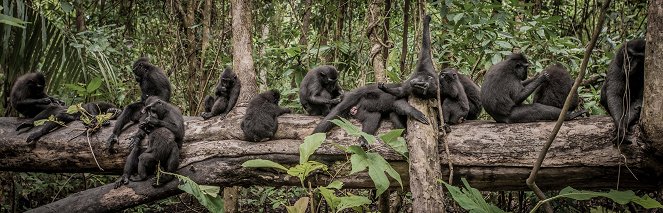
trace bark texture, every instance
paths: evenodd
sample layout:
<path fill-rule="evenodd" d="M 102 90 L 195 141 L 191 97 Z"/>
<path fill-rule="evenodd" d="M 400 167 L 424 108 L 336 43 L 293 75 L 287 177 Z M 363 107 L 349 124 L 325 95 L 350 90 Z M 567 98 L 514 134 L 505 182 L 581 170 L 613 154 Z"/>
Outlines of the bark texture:
<path fill-rule="evenodd" d="M 408 119 L 408 124 L 407 141 L 409 153 L 409 174 L 411 177 L 409 180 L 410 190 L 412 194 L 412 204 L 413 212 L 445 212 L 443 190 L 442 185 L 437 183 L 438 180 L 443 180 L 440 158 L 431 156 L 444 156 L 438 149 L 438 131 L 435 113 L 430 106 L 432 106 L 432 102 L 422 100 L 412 97 L 408 101 L 416 108 L 428 117 L 430 124 L 426 125 L 418 122 L 412 119 Z"/>
<path fill-rule="evenodd" d="M 370 40 L 372 44 L 370 56 L 375 76 L 375 82 L 386 82 L 385 66 L 385 62 L 383 56 L 385 52 L 388 54 L 388 49 L 381 35 L 385 33 L 382 26 L 383 22 L 384 14 L 383 16 L 384 0 L 371 0 L 369 6 L 368 12 L 366 20 L 368 24 L 368 26 L 366 34 Z"/>
<path fill-rule="evenodd" d="M 267 159 L 287 165 L 294 165 L 299 161 L 298 147 L 319 121 L 320 117 L 287 114 L 279 118 L 279 127 L 275 140 L 259 143 L 242 141 L 243 136 L 238 124 L 246 109 L 240 106 L 223 119 L 215 118 L 205 121 L 198 117 L 186 117 L 186 134 L 178 173 L 189 177 L 200 184 L 226 186 L 264 185 L 268 186 L 299 185 L 299 179 L 271 170 L 241 168 L 241 163 L 250 159 Z M 554 190 L 569 186 L 581 189 L 599 189 L 614 188 L 619 184 L 620 189 L 642 189 L 655 190 L 661 187 L 661 164 L 635 146 L 623 146 L 622 155 L 610 143 L 612 123 L 609 117 L 593 117 L 565 122 L 538 176 L 540 187 L 545 190 Z M 554 127 L 554 122 L 543 122 L 520 124 L 503 124 L 481 121 L 453 126 L 447 137 L 454 164 L 454 184 L 462 177 L 467 178 L 471 185 L 482 190 L 527 190 L 523 180 L 529 175 L 531 166 L 549 131 Z M 136 130 L 136 126 L 129 127 L 120 138 L 120 142 L 116 147 L 118 154 L 110 155 L 104 151 L 104 140 L 111 132 L 112 127 L 107 127 L 90 137 L 90 143 L 104 172 L 98 169 L 92 156 L 85 136 L 77 137 L 83 127 L 78 121 L 70 123 L 70 127 L 57 130 L 44 137 L 32 148 L 24 144 L 28 134 L 17 135 L 13 129 L 24 119 L 12 118 L 0 118 L 0 165 L 1 171 L 62 172 L 82 172 L 120 174 L 128 151 L 126 138 Z M 86 212 L 90 211 L 99 212 L 116 211 L 181 193 L 172 182 L 164 188 L 155 189 L 147 182 L 133 182 L 117 189 L 107 186 L 87 190 L 39 208 L 34 212 Z M 339 178 L 346 188 L 373 188 L 373 183 L 365 173 L 349 176 L 350 166 L 339 163 L 347 160 L 346 154 L 326 142 L 311 158 L 331 165 L 331 174 L 341 170 Z M 384 156 L 401 175 L 407 191 L 409 184 L 408 163 L 381 143 L 374 148 Z M 356 143 L 357 139 L 349 136 L 336 127 L 328 135 L 328 140 L 347 145 Z M 326 185 L 332 180 L 322 173 L 311 178 L 313 185 Z M 441 177 L 449 176 L 443 150 L 438 150 L 440 159 Z M 411 156 L 414 148 L 423 146 L 421 141 L 410 142 Z M 384 132 L 391 128 L 389 123 L 385 123 L 379 132 Z M 627 164 L 633 175 L 623 166 Z M 420 123 L 414 127 L 425 128 Z"/>
<path fill-rule="evenodd" d="M 251 12 L 251 1 L 235 0 L 231 0 L 232 34 L 232 41 L 233 69 L 243 85 L 257 85 L 253 58 L 252 57 L 252 35 L 251 31 L 252 27 Z M 242 86 L 237 103 L 248 103 L 257 93 L 255 86 Z"/>
<path fill-rule="evenodd" d="M 660 60 L 663 58 L 663 42 L 659 42 L 663 40 L 663 0 L 653 0 L 649 2 L 648 18 L 647 35 L 646 39 L 645 78 L 644 97 L 641 115 L 642 130 L 651 146 L 655 151 L 656 155 L 663 156 L 663 99 L 659 98 L 663 96 L 663 61 Z"/>

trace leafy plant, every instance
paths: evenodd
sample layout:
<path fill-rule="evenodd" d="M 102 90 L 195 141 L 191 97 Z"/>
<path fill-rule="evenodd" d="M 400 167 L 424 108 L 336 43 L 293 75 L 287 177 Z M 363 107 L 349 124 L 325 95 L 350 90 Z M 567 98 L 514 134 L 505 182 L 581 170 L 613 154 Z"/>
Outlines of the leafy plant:
<path fill-rule="evenodd" d="M 78 84 L 65 84 L 65 87 L 72 90 L 76 92 L 77 96 L 82 97 L 83 97 L 84 100 L 88 100 L 88 98 L 101 95 L 102 94 L 97 91 L 99 89 L 102 84 L 102 79 L 98 77 L 93 78 L 88 84 L 76 83 Z"/>
<path fill-rule="evenodd" d="M 465 188 L 461 188 L 451 185 L 450 185 L 445 182 L 440 180 L 444 184 L 454 200 L 464 209 L 469 211 L 471 213 L 503 213 L 504 211 L 493 205 L 486 202 L 480 192 L 476 189 L 471 187 L 465 178 L 461 178 Z"/>
<path fill-rule="evenodd" d="M 185 176 L 173 173 L 165 172 L 159 166 L 159 174 L 163 173 L 164 174 L 172 175 L 178 178 L 182 183 L 177 187 L 189 194 L 193 195 L 198 200 L 200 204 L 206 207 L 210 212 L 217 213 L 224 213 L 224 206 L 223 199 L 218 195 L 220 191 L 220 187 L 216 186 L 203 185 L 199 185 L 189 178 Z"/>

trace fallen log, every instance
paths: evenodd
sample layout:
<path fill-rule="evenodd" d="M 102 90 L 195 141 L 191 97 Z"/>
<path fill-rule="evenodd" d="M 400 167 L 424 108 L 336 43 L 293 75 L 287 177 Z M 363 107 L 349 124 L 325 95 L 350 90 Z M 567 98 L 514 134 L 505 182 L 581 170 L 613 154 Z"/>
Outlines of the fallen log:
<path fill-rule="evenodd" d="M 178 173 L 188 176 L 200 184 L 227 186 L 264 185 L 268 186 L 299 185 L 299 179 L 271 170 L 247 169 L 241 167 L 241 163 L 250 159 L 268 159 L 287 165 L 298 163 L 298 148 L 304 137 L 310 133 L 320 119 L 319 117 L 287 114 L 279 118 L 280 127 L 275 140 L 261 143 L 243 142 L 239 123 L 245 109 L 239 108 L 223 119 L 213 119 L 205 121 L 195 117 L 186 117 L 186 136 L 181 156 L 182 162 Z M 663 166 L 635 145 L 622 147 L 621 153 L 609 142 L 612 123 L 608 117 L 593 117 L 566 122 L 552 147 L 539 175 L 540 187 L 545 190 L 554 190 L 569 186 L 582 189 L 606 189 L 610 188 L 660 190 L 660 170 Z M 454 126 L 447 137 L 454 164 L 454 179 L 467 178 L 471 185 L 482 190 L 527 190 L 523 180 L 528 176 L 532 162 L 554 123 L 542 122 L 519 124 L 501 124 L 485 121 L 476 121 Z M 83 129 L 81 124 L 73 123 L 44 137 L 32 148 L 25 144 L 26 134 L 17 135 L 12 129 L 23 120 L 15 118 L 0 118 L 0 171 L 60 172 L 82 172 L 120 174 L 127 152 L 127 141 L 123 140 L 135 130 L 135 126 L 125 131 L 116 147 L 118 154 L 111 155 L 104 151 L 104 142 L 112 128 L 107 127 L 88 139 L 104 172 L 98 168 L 91 154 L 86 137 L 74 137 Z M 152 189 L 148 182 L 140 182 L 113 189 L 109 185 L 80 192 L 35 210 L 57 209 L 62 212 L 64 207 L 73 212 L 81 210 L 114 211 L 180 193 L 173 183 L 161 189 Z M 348 175 L 349 167 L 338 162 L 344 162 L 349 158 L 345 153 L 326 142 L 311 158 L 331 165 L 332 174 L 340 170 L 339 176 L 333 178 L 343 181 L 346 188 L 372 188 L 373 184 L 366 174 Z M 409 181 L 407 161 L 382 144 L 376 144 L 372 147 L 386 158 L 401 175 L 406 188 Z M 336 128 L 328 134 L 328 139 L 343 145 L 356 144 L 357 139 L 346 135 L 343 130 Z M 312 185 L 326 185 L 332 178 L 324 174 L 318 174 L 311 178 Z M 443 176 L 448 176 L 444 149 L 440 146 L 439 154 Z M 387 123 L 379 132 L 386 132 L 391 126 Z"/>

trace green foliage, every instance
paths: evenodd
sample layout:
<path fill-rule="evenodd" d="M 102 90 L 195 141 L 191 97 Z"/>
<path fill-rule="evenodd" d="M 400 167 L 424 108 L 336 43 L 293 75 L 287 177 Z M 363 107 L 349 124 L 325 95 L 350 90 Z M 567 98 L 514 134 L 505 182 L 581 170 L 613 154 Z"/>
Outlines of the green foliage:
<path fill-rule="evenodd" d="M 300 146 L 300 164 L 308 162 L 308 158 L 319 148 L 324 141 L 326 137 L 326 133 L 316 133 L 305 138 L 304 142 Z"/>
<path fill-rule="evenodd" d="M 210 212 L 215 213 L 224 213 L 224 206 L 223 199 L 218 195 L 220 191 L 220 187 L 216 186 L 203 185 L 199 185 L 189 178 L 185 176 L 173 173 L 165 172 L 159 168 L 159 173 L 173 175 L 178 178 L 182 183 L 177 187 L 189 194 L 193 195 L 198 200 L 200 204 L 206 207 Z"/>
<path fill-rule="evenodd" d="M 401 136 L 404 131 L 404 129 L 393 129 L 395 130 L 391 130 L 385 134 L 379 135 L 380 139 L 386 144 L 390 146 L 393 150 L 400 154 L 407 159 L 409 159 L 409 152 L 407 148 L 407 144 L 404 138 L 402 137 Z"/>
<path fill-rule="evenodd" d="M 365 133 L 366 132 L 361 131 L 361 129 L 353 124 L 348 120 L 344 118 L 341 118 L 337 119 L 331 120 L 331 122 L 342 128 L 347 133 L 352 136 L 359 137 L 363 137 L 370 144 L 376 143 L 377 139 L 373 135 Z"/>
<path fill-rule="evenodd" d="M 287 212 L 290 213 L 305 213 L 307 208 L 308 208 L 309 198 L 307 197 L 302 197 L 298 200 L 297 200 L 293 206 L 286 206 Z"/>
<path fill-rule="evenodd" d="M 93 78 L 88 84 L 76 83 L 78 84 L 65 84 L 65 87 L 76 92 L 76 93 L 79 97 L 83 97 L 84 100 L 86 100 L 90 97 L 98 96 L 101 95 L 98 90 L 102 83 L 102 79 L 98 77 Z"/>
<path fill-rule="evenodd" d="M 646 209 L 651 209 L 656 208 L 663 209 L 663 205 L 646 195 L 642 197 L 637 196 L 634 192 L 630 190 L 624 191 L 610 190 L 609 192 L 598 192 L 581 190 L 577 190 L 570 187 L 566 187 L 560 191 L 559 195 L 552 197 L 538 203 L 530 212 L 533 213 L 544 203 L 549 202 L 556 199 L 564 198 L 568 198 L 581 201 L 587 200 L 599 197 L 603 197 L 608 198 L 613 201 L 621 205 L 625 205 L 631 202 L 637 204 Z"/>
<path fill-rule="evenodd" d="M 461 188 L 454 186 L 450 185 L 443 181 L 440 181 L 444 184 L 454 200 L 459 204 L 459 206 L 471 213 L 501 213 L 505 212 L 493 205 L 486 202 L 483 197 L 481 193 L 476 189 L 471 187 L 468 183 L 465 178 L 461 178 L 465 188 Z"/>
<path fill-rule="evenodd" d="M 385 172 L 391 177 L 397 181 L 402 187 L 402 181 L 399 174 L 394 170 L 391 166 L 379 153 L 369 152 L 365 152 L 361 147 L 357 146 L 349 146 L 349 152 L 353 153 L 350 159 L 352 166 L 352 170 L 349 174 L 354 174 L 366 170 L 368 167 L 368 173 L 370 177 L 374 183 L 377 190 L 376 197 L 382 194 L 390 186 L 390 182 Z"/>
<path fill-rule="evenodd" d="M 269 160 L 257 159 L 252 159 L 254 160 L 249 160 L 244 162 L 241 167 L 252 168 L 272 168 L 281 170 L 287 173 L 288 169 L 282 165 L 275 162 Z"/>
<path fill-rule="evenodd" d="M 351 208 L 358 212 L 361 212 L 362 206 L 370 204 L 371 202 L 369 199 L 363 196 L 359 196 L 348 193 L 348 196 L 339 197 L 335 195 L 335 190 L 332 190 L 332 188 L 322 187 L 318 187 L 318 189 L 322 195 L 325 199 L 327 203 L 334 212 L 340 212 L 346 209 Z"/>

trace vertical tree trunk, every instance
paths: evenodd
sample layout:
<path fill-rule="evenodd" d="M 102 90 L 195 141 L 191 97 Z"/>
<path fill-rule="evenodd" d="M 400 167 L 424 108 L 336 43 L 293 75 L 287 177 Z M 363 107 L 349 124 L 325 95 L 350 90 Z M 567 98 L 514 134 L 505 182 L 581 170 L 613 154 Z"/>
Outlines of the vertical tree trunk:
<path fill-rule="evenodd" d="M 310 22 L 311 10 L 311 0 L 302 0 L 300 5 L 305 7 L 303 15 L 301 21 L 301 32 L 298 44 L 304 50 L 300 56 L 298 61 L 300 66 L 304 67 L 304 71 L 308 69 L 308 62 L 303 62 L 301 56 L 308 53 L 308 35 Z M 293 74 L 290 84 L 291 84 L 291 88 L 297 88 L 297 83 L 296 81 L 298 76 L 298 72 Z M 296 94 L 292 94 L 288 96 L 288 100 L 293 100 L 296 98 Z M 303 73 L 299 73 L 303 76 L 306 71 Z"/>
<path fill-rule="evenodd" d="M 238 99 L 238 103 L 247 103 L 257 94 L 256 77 L 253 58 L 252 57 L 252 35 L 251 31 L 252 27 L 251 12 L 251 1 L 235 0 L 231 0 L 232 31 L 233 63 L 233 69 L 236 73 L 242 84 L 240 95 Z"/>
<path fill-rule="evenodd" d="M 389 42 L 390 21 L 390 17 L 392 13 L 391 10 L 391 0 L 385 0 L 384 21 L 384 31 L 382 37 L 382 41 L 386 44 L 388 40 Z M 386 65 L 386 61 L 387 62 L 389 54 L 389 48 L 384 47 L 382 52 L 383 56 L 383 60 Z"/>
<path fill-rule="evenodd" d="M 78 0 L 73 3 L 75 3 L 76 17 L 76 26 L 77 32 L 82 32 L 86 30 L 85 13 L 84 3 L 82 1 Z"/>
<path fill-rule="evenodd" d="M 382 10 L 384 2 L 383 0 L 372 0 L 370 4 L 367 13 L 367 17 L 366 21 L 368 24 L 367 32 L 366 33 L 368 37 L 371 42 L 372 46 L 370 50 L 370 56 L 373 67 L 376 82 L 386 82 L 385 67 L 385 62 L 381 53 L 382 53 L 384 46 L 379 33 L 382 29 L 380 20 L 382 17 Z"/>
<path fill-rule="evenodd" d="M 410 10 L 411 0 L 404 0 L 403 23 L 402 44 L 401 54 L 400 61 L 400 72 L 403 77 L 405 72 L 406 66 L 406 62 L 408 46 L 408 36 L 409 28 Z"/>
<path fill-rule="evenodd" d="M 642 130 L 648 141 L 656 151 L 656 155 L 663 156 L 663 99 L 660 98 L 663 94 L 663 61 L 659 59 L 663 58 L 663 43 L 659 42 L 663 40 L 663 0 L 650 0 L 649 5 L 647 27 L 645 61 L 645 81 L 643 105 L 641 115 Z"/>
<path fill-rule="evenodd" d="M 348 1 L 346 0 L 340 0 L 338 1 L 337 12 L 336 28 L 335 30 L 334 41 L 340 41 L 342 38 L 343 26 L 344 28 L 345 14 L 346 14 Z M 339 48 L 337 47 L 338 48 L 334 48 L 334 61 L 338 61 L 339 55 Z"/>
<path fill-rule="evenodd" d="M 266 54 L 266 49 L 265 49 L 267 45 L 265 41 L 268 39 L 270 30 L 269 29 L 269 24 L 266 23 L 262 25 L 261 40 L 263 41 L 263 45 L 260 47 L 260 51 L 259 54 L 261 58 L 264 58 Z M 261 92 L 262 91 L 266 91 L 268 89 L 267 78 L 267 73 L 266 66 L 262 65 L 264 66 L 260 68 L 259 75 L 260 83 L 261 83 L 259 87 Z"/>
<path fill-rule="evenodd" d="M 234 213 L 239 212 L 239 207 L 238 203 L 239 191 L 240 187 L 235 186 L 233 187 L 225 187 L 223 191 L 224 201 L 224 212 L 229 213 Z"/>

